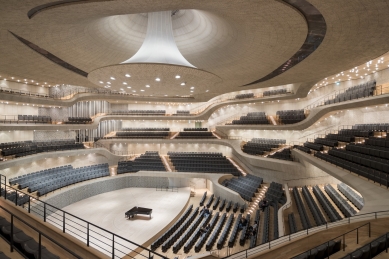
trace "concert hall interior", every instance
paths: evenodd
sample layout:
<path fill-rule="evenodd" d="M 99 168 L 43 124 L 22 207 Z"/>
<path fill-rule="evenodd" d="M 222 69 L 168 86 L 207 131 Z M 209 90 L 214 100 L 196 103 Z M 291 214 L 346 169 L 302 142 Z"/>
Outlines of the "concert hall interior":
<path fill-rule="evenodd" d="M 389 238 L 389 0 L 260 0 L 244 1 L 47 0 L 9 1 L 3 0 L 0 12 L 0 258 L 117 258 L 129 259 L 244 258 L 278 259 L 333 258 L 388 258 Z"/>

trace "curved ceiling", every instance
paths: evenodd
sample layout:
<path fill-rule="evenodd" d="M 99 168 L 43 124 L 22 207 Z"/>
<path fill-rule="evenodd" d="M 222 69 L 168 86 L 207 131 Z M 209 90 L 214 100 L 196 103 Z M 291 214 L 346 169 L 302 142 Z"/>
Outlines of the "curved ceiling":
<path fill-rule="evenodd" d="M 61 67 L 29 49 L 10 34 L 8 30 L 44 49 L 71 65 L 88 73 L 101 67 L 118 64 L 132 55 L 139 49 L 146 33 L 147 19 L 145 13 L 164 10 L 180 10 L 173 17 L 173 29 L 178 48 L 187 60 L 196 67 L 210 72 L 222 78 L 222 82 L 205 93 L 196 93 L 195 100 L 204 101 L 223 93 L 242 90 L 240 86 L 245 85 L 269 74 L 284 63 L 298 51 L 306 39 L 308 29 L 306 21 L 298 11 L 282 1 L 257 0 L 253 1 L 225 1 L 217 0 L 204 2 L 169 0 L 150 3 L 142 0 L 84 1 L 74 5 L 65 5 L 40 12 L 31 19 L 27 15 L 28 11 L 39 5 L 48 3 L 44 0 L 31 0 L 26 3 L 18 1 L 5 1 L 0 11 L 0 52 L 2 56 L 0 63 L 0 75 L 17 76 L 57 84 L 64 83 L 92 87 L 96 87 L 85 78 Z M 371 1 L 367 0 L 355 1 L 351 0 L 337 1 L 308 0 L 323 16 L 327 25 L 326 35 L 320 47 L 306 59 L 288 71 L 267 81 L 244 87 L 243 89 L 252 89 L 294 83 L 318 81 L 327 76 L 365 62 L 389 50 L 389 18 L 386 14 L 389 10 L 388 2 L 384 0 Z"/>

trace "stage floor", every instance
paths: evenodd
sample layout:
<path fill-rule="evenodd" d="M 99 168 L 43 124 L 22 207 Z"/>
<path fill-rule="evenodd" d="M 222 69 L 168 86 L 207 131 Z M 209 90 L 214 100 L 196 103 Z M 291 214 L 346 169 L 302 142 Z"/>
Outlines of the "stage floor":
<path fill-rule="evenodd" d="M 143 244 L 155 235 L 173 220 L 180 212 L 184 208 L 190 197 L 190 188 L 179 188 L 177 192 L 156 191 L 154 188 L 127 188 L 98 195 L 97 195 L 70 205 L 63 208 L 63 210 L 81 218 L 138 244 Z M 148 215 L 138 215 L 131 219 L 125 218 L 125 212 L 134 207 L 138 206 L 152 209 L 151 219 Z M 104 237 L 99 240 L 94 240 L 95 245 L 90 245 L 93 247 L 100 246 L 104 247 Z M 76 230 L 78 221 L 73 221 Z M 72 224 L 72 222 L 67 221 L 67 224 Z M 79 238 L 75 232 L 73 235 Z M 107 250 L 105 253 L 110 254 Z M 98 249 L 103 252 L 103 249 Z"/>

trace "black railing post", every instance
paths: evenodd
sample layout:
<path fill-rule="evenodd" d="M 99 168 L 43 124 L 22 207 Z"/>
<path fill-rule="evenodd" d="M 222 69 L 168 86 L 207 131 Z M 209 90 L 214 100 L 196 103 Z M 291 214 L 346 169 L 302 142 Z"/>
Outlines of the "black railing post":
<path fill-rule="evenodd" d="M 369 221 L 369 237 L 371 237 L 371 226 Z"/>
<path fill-rule="evenodd" d="M 18 191 L 15 191 L 16 195 L 15 200 L 15 206 L 19 205 L 17 204 L 18 198 Z"/>
<path fill-rule="evenodd" d="M 66 226 L 65 221 L 66 217 L 65 216 L 65 211 L 63 211 L 63 224 L 62 229 L 63 227 L 62 231 L 63 229 L 63 233 L 65 233 L 65 224 Z"/>
<path fill-rule="evenodd" d="M 115 250 L 114 246 L 115 242 L 114 244 L 115 240 L 114 242 L 115 235 L 113 233 L 112 244 L 112 259 L 116 258 L 115 257 Z"/>
<path fill-rule="evenodd" d="M 13 252 L 13 224 L 14 226 L 13 221 L 13 214 L 11 214 L 11 226 L 10 241 L 10 252 Z"/>
<path fill-rule="evenodd" d="M 345 251 L 345 245 L 346 247 L 345 242 L 345 235 L 343 235 L 343 251 Z"/>
<path fill-rule="evenodd" d="M 39 245 L 38 254 L 38 258 L 41 259 L 42 251 L 41 252 L 42 248 L 41 235 L 40 231 L 39 233 Z"/>
<path fill-rule="evenodd" d="M 30 213 L 31 207 L 30 203 L 32 202 L 30 202 L 31 198 L 32 197 L 29 197 L 28 202 L 28 213 Z"/>
<path fill-rule="evenodd" d="M 44 222 L 46 222 L 46 203 L 44 203 L 44 212 L 43 219 L 44 217 Z"/>
<path fill-rule="evenodd" d="M 357 244 L 359 244 L 359 228 L 357 228 Z"/>
<path fill-rule="evenodd" d="M 89 231 L 90 225 L 88 221 L 87 226 L 87 245 L 89 248 Z"/>

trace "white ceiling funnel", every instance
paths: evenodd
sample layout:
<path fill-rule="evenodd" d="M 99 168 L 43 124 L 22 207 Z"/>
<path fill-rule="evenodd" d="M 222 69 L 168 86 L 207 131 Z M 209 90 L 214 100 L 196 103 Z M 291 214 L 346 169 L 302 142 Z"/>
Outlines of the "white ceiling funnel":
<path fill-rule="evenodd" d="M 141 63 L 153 63 L 168 64 L 184 66 L 196 68 L 184 58 L 177 47 L 174 37 L 172 26 L 172 11 L 162 11 L 158 12 L 148 13 L 148 21 L 146 37 L 142 45 L 135 55 L 120 64 Z"/>

